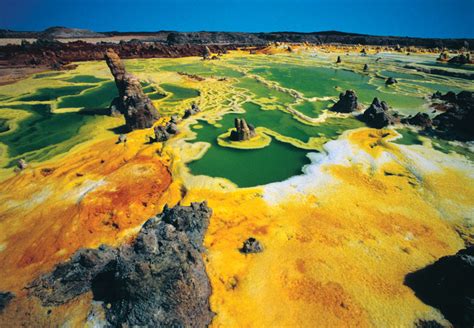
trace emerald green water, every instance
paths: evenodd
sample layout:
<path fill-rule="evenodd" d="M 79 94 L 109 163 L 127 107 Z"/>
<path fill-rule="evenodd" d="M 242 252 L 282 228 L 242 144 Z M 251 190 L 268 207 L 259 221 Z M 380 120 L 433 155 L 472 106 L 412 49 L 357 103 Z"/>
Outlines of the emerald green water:
<path fill-rule="evenodd" d="M 79 94 L 82 91 L 91 87 L 86 85 L 74 85 L 72 86 L 65 86 L 53 88 L 41 88 L 32 94 L 30 94 L 17 98 L 18 101 L 47 101 L 54 100 L 62 96 Z"/>
<path fill-rule="evenodd" d="M 55 146 L 61 144 L 77 135 L 82 126 L 94 120 L 95 116 L 76 113 L 51 114 L 49 105 L 43 104 L 32 105 L 26 104 L 12 106 L 8 106 L 8 108 L 14 108 L 23 110 L 29 112 L 30 116 L 20 122 L 18 128 L 10 133 L 0 134 L 0 142 L 8 146 L 8 156 L 13 159 L 6 166 L 14 165 L 17 158 L 23 157 L 28 161 L 39 161 L 47 159 L 57 154 L 65 152 L 81 141 L 79 138 L 76 143 L 69 143 L 56 148 Z M 2 109 L 0 107 L 0 115 Z"/>
<path fill-rule="evenodd" d="M 199 91 L 195 89 L 183 87 L 173 84 L 164 83 L 159 86 L 164 89 L 166 92 L 171 93 L 171 96 L 167 97 L 166 100 L 168 102 L 175 102 L 184 100 L 197 97 L 200 95 Z"/>
<path fill-rule="evenodd" d="M 292 146 L 273 139 L 270 145 L 262 149 L 250 150 L 242 150 L 224 147 L 220 147 L 217 143 L 216 137 L 226 129 L 221 128 L 217 128 L 205 122 L 199 122 L 204 128 L 197 130 L 198 134 L 196 141 L 204 141 L 210 143 L 211 147 L 206 153 L 202 159 L 187 164 L 194 175 L 206 175 L 216 177 L 223 177 L 232 181 L 240 187 L 247 187 L 269 183 L 283 180 L 294 175 L 301 174 L 301 170 L 302 166 L 309 163 L 309 159 L 306 157 L 307 151 Z M 229 116 L 236 117 L 233 115 L 225 115 Z"/>

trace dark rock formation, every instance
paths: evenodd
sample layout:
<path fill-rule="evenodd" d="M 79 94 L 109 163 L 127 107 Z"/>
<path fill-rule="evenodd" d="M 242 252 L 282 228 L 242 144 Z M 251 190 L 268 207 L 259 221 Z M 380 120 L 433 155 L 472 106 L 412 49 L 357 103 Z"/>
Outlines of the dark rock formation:
<path fill-rule="evenodd" d="M 330 111 L 333 111 L 343 113 L 349 113 L 354 111 L 357 110 L 358 106 L 357 97 L 356 93 L 352 90 L 346 90 L 346 92 L 344 93 L 340 93 L 338 102 L 334 104 Z"/>
<path fill-rule="evenodd" d="M 243 141 L 248 140 L 255 136 L 256 136 L 255 128 L 251 124 L 247 124 L 247 122 L 243 119 L 235 118 L 234 124 L 236 130 L 232 130 L 230 136 L 230 140 L 235 141 Z"/>
<path fill-rule="evenodd" d="M 17 162 L 17 169 L 19 170 L 23 170 L 27 168 L 28 166 L 28 164 L 25 159 L 19 159 Z"/>
<path fill-rule="evenodd" d="M 374 98 L 372 103 L 368 109 L 361 115 L 361 119 L 369 126 L 375 128 L 381 128 L 385 127 L 390 124 L 396 124 L 399 120 L 396 113 L 391 113 L 387 104 L 383 101 L 380 102 L 378 98 Z"/>
<path fill-rule="evenodd" d="M 473 327 L 474 323 L 474 246 L 458 251 L 455 255 L 442 257 L 434 263 L 424 268 L 409 274 L 405 278 L 405 285 L 413 289 L 417 297 L 427 304 L 434 307 L 438 308 L 445 317 L 448 320 L 456 327 Z"/>
<path fill-rule="evenodd" d="M 150 99 L 144 93 L 138 79 L 134 76 L 126 72 L 125 67 L 117 54 L 112 49 L 108 49 L 105 55 L 105 59 L 115 80 L 119 95 L 112 103 L 116 110 L 124 114 L 127 127 L 131 130 L 149 128 L 153 126 L 153 124 L 160 116 Z"/>
<path fill-rule="evenodd" d="M 1 313 L 15 296 L 14 294 L 10 292 L 6 292 L 0 291 L 0 313 Z"/>
<path fill-rule="evenodd" d="M 442 52 L 436 60 L 438 61 L 445 62 L 449 60 L 449 57 L 447 53 L 446 52 Z"/>
<path fill-rule="evenodd" d="M 208 46 L 205 46 L 203 51 L 203 55 L 202 56 L 204 60 L 208 60 L 212 58 L 211 57 L 212 54 Z"/>
<path fill-rule="evenodd" d="M 367 56 L 367 52 L 365 48 L 364 48 L 360 51 L 361 55 L 365 56 L 366 54 Z"/>
<path fill-rule="evenodd" d="M 240 250 L 240 252 L 245 254 L 254 253 L 259 253 L 263 251 L 263 247 L 258 240 L 252 237 L 250 237 L 244 242 L 242 247 Z"/>
<path fill-rule="evenodd" d="M 446 327 L 436 321 L 432 320 L 419 320 L 415 322 L 415 328 L 444 328 Z"/>
<path fill-rule="evenodd" d="M 185 119 L 199 112 L 200 112 L 200 108 L 194 103 L 192 103 L 191 108 L 185 110 L 183 117 L 183 119 Z"/>
<path fill-rule="evenodd" d="M 341 63 L 342 61 L 340 56 L 338 56 L 336 62 L 337 63 Z"/>
<path fill-rule="evenodd" d="M 466 54 L 461 54 L 452 58 L 448 60 L 449 63 L 454 64 L 464 65 L 465 64 L 474 64 L 474 59 L 471 59 L 470 54 L 468 53 Z"/>
<path fill-rule="evenodd" d="M 364 64 L 363 71 L 368 71 L 369 67 L 368 68 L 368 64 Z"/>
<path fill-rule="evenodd" d="M 401 123 L 419 126 L 423 128 L 430 128 L 432 125 L 432 121 L 430 118 L 428 114 L 419 112 L 414 116 L 410 116 L 406 118 L 401 119 Z"/>
<path fill-rule="evenodd" d="M 29 294 L 38 297 L 45 306 L 53 306 L 62 304 L 82 294 L 91 290 L 95 301 L 102 301 L 108 324 L 114 327 L 146 326 L 151 327 L 206 327 L 211 321 L 213 315 L 209 307 L 210 286 L 201 255 L 203 237 L 208 225 L 212 210 L 204 203 L 193 203 L 189 206 L 177 206 L 170 209 L 166 207 L 160 216 L 148 220 L 143 226 L 134 242 L 130 245 L 124 245 L 118 248 L 102 246 L 97 249 L 83 249 L 76 252 L 69 261 L 59 265 L 50 273 L 38 278 L 28 286 Z"/>
<path fill-rule="evenodd" d="M 445 102 L 445 112 L 438 115 L 433 118 L 433 124 L 435 128 L 435 132 L 443 138 L 465 141 L 474 140 L 474 92 L 467 91 L 463 91 L 457 94 L 453 92 L 449 92 L 444 95 L 438 92 L 434 94 L 432 98 L 441 100 Z"/>
<path fill-rule="evenodd" d="M 399 82 L 395 79 L 396 78 L 390 77 L 388 78 L 387 79 L 385 83 L 387 85 L 391 85 Z"/>
<path fill-rule="evenodd" d="M 167 124 L 163 126 L 163 125 L 156 126 L 154 129 L 155 137 L 155 142 L 162 142 L 166 141 L 179 132 L 177 126 L 176 121 L 172 120 L 167 123 Z"/>

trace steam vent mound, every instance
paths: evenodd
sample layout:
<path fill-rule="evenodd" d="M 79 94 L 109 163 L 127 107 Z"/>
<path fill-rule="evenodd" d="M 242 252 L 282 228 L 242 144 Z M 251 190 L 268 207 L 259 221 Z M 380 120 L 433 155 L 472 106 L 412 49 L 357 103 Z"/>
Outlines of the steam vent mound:
<path fill-rule="evenodd" d="M 94 300 L 103 302 L 107 323 L 114 327 L 130 326 L 169 327 L 206 327 L 211 321 L 213 316 L 209 304 L 211 289 L 201 255 L 203 238 L 208 226 L 212 210 L 204 203 L 193 203 L 189 206 L 177 206 L 170 209 L 166 207 L 160 216 L 149 219 L 143 226 L 136 239 L 132 244 L 113 248 L 104 245 L 96 249 L 83 249 L 76 252 L 68 262 L 58 265 L 52 272 L 33 281 L 28 288 L 30 294 L 39 298 L 45 306 L 55 306 L 60 305 L 84 293 L 92 291 Z"/>
<path fill-rule="evenodd" d="M 138 79 L 133 75 L 127 72 L 123 63 L 120 58 L 112 49 L 108 49 L 105 55 L 105 59 L 110 70 L 115 80 L 119 96 L 112 101 L 111 107 L 113 111 L 117 111 L 125 115 L 126 125 L 129 130 L 143 129 L 152 127 L 153 124 L 160 116 L 149 97 L 145 95 Z"/>

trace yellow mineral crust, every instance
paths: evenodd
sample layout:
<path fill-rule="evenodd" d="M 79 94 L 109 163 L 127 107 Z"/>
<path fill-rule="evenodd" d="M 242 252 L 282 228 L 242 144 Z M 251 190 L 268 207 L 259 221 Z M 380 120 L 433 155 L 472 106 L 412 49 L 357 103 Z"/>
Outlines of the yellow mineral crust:
<path fill-rule="evenodd" d="M 472 212 L 474 195 L 471 178 L 464 169 L 449 168 L 438 171 L 416 170 L 410 166 L 411 160 L 404 155 L 406 146 L 398 146 L 388 141 L 397 134 L 390 130 L 360 129 L 347 134 L 332 143 L 337 146 L 347 144 L 354 150 L 346 163 L 338 164 L 328 161 L 319 168 L 330 177 L 318 192 L 288 193 L 276 201 L 267 195 L 269 190 L 289 187 L 283 182 L 256 188 L 226 192 L 199 187 L 189 188 L 185 201 L 207 200 L 214 213 L 205 239 L 207 268 L 213 289 L 211 306 L 216 315 L 212 325 L 216 327 L 380 327 L 389 325 L 393 327 L 411 327 L 417 319 L 432 319 L 445 322 L 438 311 L 424 304 L 403 283 L 405 275 L 463 247 L 463 242 L 456 230 L 456 225 L 461 225 L 466 213 L 453 208 L 457 205 Z M 255 237 L 263 244 L 263 253 L 243 255 L 239 249 L 248 237 Z M 307 172 L 305 183 L 318 186 L 318 182 Z M 438 161 L 439 153 L 431 151 L 432 158 L 423 158 L 427 161 Z M 441 196 L 450 206 L 435 203 Z M 291 180 L 287 183 L 297 184 L 300 180 Z M 335 150 L 328 146 L 329 156 Z"/>
<path fill-rule="evenodd" d="M 51 270 L 54 265 L 66 259 L 80 247 L 96 247 L 102 244 L 116 245 L 127 241 L 137 230 L 144 221 L 160 212 L 165 203 L 174 204 L 179 200 L 179 188 L 173 183 L 167 166 L 169 161 L 158 155 L 161 144 L 146 144 L 147 136 L 150 130 L 130 132 L 127 143 L 116 144 L 116 137 L 93 143 L 86 147 L 82 147 L 58 159 L 32 166 L 10 178 L 0 182 L 0 251 L 0 290 L 8 290 L 20 294 L 24 293 L 23 287 L 39 274 Z"/>

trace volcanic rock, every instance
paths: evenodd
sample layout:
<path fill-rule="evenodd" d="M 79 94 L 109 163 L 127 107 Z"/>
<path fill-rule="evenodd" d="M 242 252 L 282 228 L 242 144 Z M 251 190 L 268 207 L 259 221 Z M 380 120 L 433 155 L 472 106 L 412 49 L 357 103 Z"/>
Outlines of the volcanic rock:
<path fill-rule="evenodd" d="M 446 319 L 450 321 L 455 327 L 472 327 L 474 324 L 474 282 L 472 278 L 474 277 L 474 245 L 458 252 L 454 255 L 443 257 L 431 264 L 417 271 L 408 274 L 405 278 L 405 285 L 414 290 L 416 296 L 421 299 L 424 303 L 439 309 Z"/>
<path fill-rule="evenodd" d="M 174 135 L 178 133 L 178 129 L 176 123 L 172 121 L 170 121 L 165 125 L 160 125 L 155 127 L 154 129 L 155 137 L 154 141 L 157 142 L 162 142 L 166 141 L 172 137 Z"/>
<path fill-rule="evenodd" d="M 449 57 L 447 53 L 446 52 L 442 52 L 436 60 L 438 61 L 445 62 L 449 60 Z"/>
<path fill-rule="evenodd" d="M 388 78 L 387 79 L 385 83 L 387 85 L 391 85 L 399 82 L 395 79 L 396 78 L 390 77 Z"/>
<path fill-rule="evenodd" d="M 199 112 L 200 112 L 200 108 L 194 103 L 193 102 L 190 109 L 186 109 L 183 116 L 183 119 L 185 119 Z"/>
<path fill-rule="evenodd" d="M 166 207 L 160 216 L 149 219 L 143 226 L 134 242 L 130 245 L 126 244 L 117 248 L 102 246 L 97 249 L 81 249 L 74 254 L 69 261 L 58 265 L 52 272 L 38 278 L 28 286 L 29 295 L 38 297 L 44 306 L 57 306 L 91 290 L 94 300 L 102 302 L 108 326 L 117 327 L 207 327 L 211 321 L 214 314 L 210 310 L 209 299 L 211 288 L 205 269 L 201 254 L 203 237 L 208 225 L 212 210 L 204 203 L 192 203 L 191 206 L 176 206 L 170 209 Z"/>
<path fill-rule="evenodd" d="M 337 59 L 336 63 L 341 63 L 342 61 L 340 56 L 338 56 Z"/>
<path fill-rule="evenodd" d="M 232 130 L 230 135 L 230 139 L 233 141 L 243 141 L 248 140 L 256 136 L 256 134 L 255 129 L 253 125 L 249 124 L 243 119 L 235 118 L 234 122 L 235 128 L 235 130 Z"/>
<path fill-rule="evenodd" d="M 419 126 L 423 128 L 428 128 L 432 126 L 432 121 L 429 116 L 428 114 L 419 112 L 414 116 L 410 116 L 401 120 L 401 123 Z"/>
<path fill-rule="evenodd" d="M 250 237 L 244 242 L 242 247 L 240 250 L 240 252 L 245 254 L 254 253 L 259 253 L 263 251 L 263 247 L 260 242 L 256 239 L 252 237 Z"/>
<path fill-rule="evenodd" d="M 0 314 L 3 310 L 10 302 L 15 296 L 14 294 L 10 292 L 6 292 L 0 291 Z"/>
<path fill-rule="evenodd" d="M 471 58 L 469 53 L 465 54 L 461 54 L 452 58 L 449 60 L 448 61 L 449 63 L 462 65 L 467 64 L 474 64 L 474 60 L 472 59 Z"/>
<path fill-rule="evenodd" d="M 439 114 L 433 118 L 433 124 L 435 128 L 435 132 L 442 137 L 449 139 L 455 139 L 465 141 L 474 140 L 474 92 L 466 91 L 462 91 L 459 93 L 449 92 L 444 95 L 438 92 L 434 94 L 432 98 L 441 100 L 445 102 L 445 106 L 446 112 Z"/>
<path fill-rule="evenodd" d="M 212 54 L 208 46 L 205 46 L 204 49 L 202 57 L 203 57 L 203 60 L 207 60 L 211 59 L 211 56 Z"/>
<path fill-rule="evenodd" d="M 125 66 L 124 65 L 117 54 L 112 49 L 108 49 L 105 55 L 105 59 L 115 80 L 119 95 L 112 103 L 113 111 L 117 111 L 124 114 L 126 122 L 126 126 L 131 130 L 149 128 L 153 126 L 153 124 L 160 116 L 150 99 L 144 93 L 138 79 L 134 76 L 126 72 Z"/>
<path fill-rule="evenodd" d="M 27 168 L 28 166 L 28 164 L 25 159 L 19 159 L 17 163 L 17 169 L 19 170 L 23 170 Z"/>
<path fill-rule="evenodd" d="M 390 124 L 398 123 L 397 113 L 391 113 L 387 104 L 383 101 L 380 102 L 378 98 L 374 98 L 372 103 L 368 109 L 361 115 L 361 119 L 369 126 L 375 128 L 382 128 Z"/>
<path fill-rule="evenodd" d="M 369 67 L 368 68 L 368 64 L 364 64 L 363 71 L 368 71 Z"/>
<path fill-rule="evenodd" d="M 349 113 L 354 111 L 357 110 L 358 106 L 357 97 L 356 93 L 352 90 L 346 90 L 346 92 L 344 93 L 340 93 L 338 102 L 334 104 L 331 110 L 336 112 L 345 113 Z"/>

